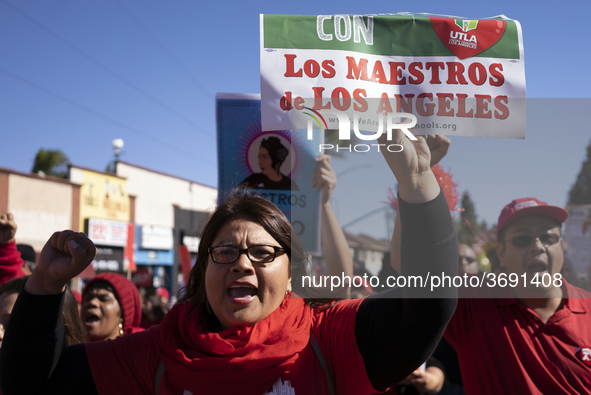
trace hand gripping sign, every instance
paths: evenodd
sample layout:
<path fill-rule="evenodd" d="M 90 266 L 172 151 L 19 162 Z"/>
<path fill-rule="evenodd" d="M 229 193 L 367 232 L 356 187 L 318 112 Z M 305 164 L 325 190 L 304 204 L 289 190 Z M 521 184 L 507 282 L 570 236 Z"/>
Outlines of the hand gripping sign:
<path fill-rule="evenodd" d="M 338 125 L 338 141 L 346 143 L 351 141 L 351 126 L 356 138 L 364 142 L 364 144 L 344 145 L 325 143 L 319 144 L 318 153 L 324 153 L 339 152 L 339 150 L 346 150 L 358 152 L 368 152 L 374 148 L 379 152 L 381 148 L 392 152 L 402 152 L 402 145 L 392 142 L 394 128 L 400 130 L 411 140 L 417 140 L 411 130 L 418 123 L 415 115 L 407 113 L 392 113 L 385 115 L 381 113 L 376 116 L 376 120 L 371 120 L 371 128 L 378 128 L 374 133 L 366 134 L 361 132 L 370 128 L 364 126 L 368 124 L 367 119 L 360 119 L 359 114 L 354 112 L 352 121 L 346 112 L 333 111 L 329 112 L 323 111 L 325 116 L 335 115 Z M 316 124 L 320 126 L 320 131 L 324 131 L 327 124 L 326 120 L 320 112 L 305 106 L 305 111 L 292 113 L 291 123 L 294 135 L 299 133 L 305 123 L 306 135 L 308 141 L 315 139 L 314 131 Z M 388 144 L 378 144 L 377 140 L 385 132 Z M 309 116 L 302 119 L 302 115 Z"/>
<path fill-rule="evenodd" d="M 326 130 L 343 127 L 336 112 L 344 114 L 352 121 L 358 116 L 360 130 L 376 132 L 381 124 L 379 114 L 413 114 L 417 124 L 410 130 L 414 135 L 437 134 L 511 138 L 525 138 L 525 79 L 521 28 L 518 22 L 501 16 L 480 20 L 424 14 L 401 13 L 385 15 L 293 15 L 261 15 L 261 70 L 262 130 L 306 129 L 308 123 L 298 124 L 296 113 L 316 111 L 324 116 Z"/>

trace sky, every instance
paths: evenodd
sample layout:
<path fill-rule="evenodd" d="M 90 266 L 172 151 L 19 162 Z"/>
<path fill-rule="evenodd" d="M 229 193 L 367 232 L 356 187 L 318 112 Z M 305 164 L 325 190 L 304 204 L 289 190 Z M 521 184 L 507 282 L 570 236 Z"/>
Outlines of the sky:
<path fill-rule="evenodd" d="M 570 0 L 558 2 L 540 1 L 453 2 L 317 1 L 282 2 L 272 1 L 173 1 L 107 0 L 82 2 L 73 0 L 0 0 L 0 133 L 1 143 L 0 166 L 26 172 L 30 171 L 36 152 L 41 148 L 62 150 L 74 164 L 103 171 L 113 156 L 112 139 L 124 139 L 122 160 L 217 187 L 215 93 L 260 93 L 259 14 L 364 14 L 406 12 L 445 14 L 468 18 L 483 18 L 503 14 L 520 22 L 523 32 L 528 104 L 526 140 L 514 140 L 453 137 L 450 153 L 440 164 L 453 175 L 460 191 L 468 191 L 476 205 L 476 213 L 489 223 L 494 223 L 503 205 L 517 197 L 534 196 L 551 204 L 564 206 L 571 186 L 585 157 L 585 149 L 591 139 L 591 129 L 585 119 L 591 107 L 591 79 L 588 74 L 591 55 L 586 16 L 591 12 L 591 3 Z M 359 216 L 359 210 L 350 210 L 348 203 L 359 198 L 346 187 L 335 190 L 339 219 L 343 224 Z M 334 160 L 337 173 L 350 168 L 349 162 Z M 378 171 L 373 167 L 348 173 L 347 178 L 364 177 L 362 171 Z M 386 201 L 384 186 L 373 200 Z M 360 223 L 357 232 L 372 232 L 367 229 Z"/>

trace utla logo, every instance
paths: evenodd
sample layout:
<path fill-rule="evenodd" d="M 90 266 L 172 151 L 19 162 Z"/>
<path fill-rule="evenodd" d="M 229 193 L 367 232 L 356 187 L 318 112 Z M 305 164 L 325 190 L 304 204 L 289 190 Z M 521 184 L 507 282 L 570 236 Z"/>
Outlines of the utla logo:
<path fill-rule="evenodd" d="M 499 41 L 506 28 L 506 22 L 503 20 L 474 20 L 452 19 L 430 17 L 431 23 L 435 32 L 445 46 L 455 55 L 460 59 L 465 59 L 476 55 L 488 49 Z"/>
<path fill-rule="evenodd" d="M 586 346 L 579 347 L 575 355 L 584 363 L 588 366 L 591 367 L 591 346 L 585 345 Z"/>
<path fill-rule="evenodd" d="M 463 46 L 468 47 L 474 49 L 477 47 L 477 39 L 475 34 L 471 35 L 466 34 L 468 31 L 476 29 L 478 25 L 478 20 L 455 20 L 455 25 L 459 27 L 463 32 L 454 31 L 450 31 L 450 39 L 449 44 Z"/>
<path fill-rule="evenodd" d="M 515 210 L 520 210 L 524 208 L 538 206 L 537 202 L 533 201 L 524 201 L 526 202 L 522 202 L 515 204 Z"/>
<path fill-rule="evenodd" d="M 455 20 L 455 24 L 464 32 L 468 32 L 468 31 L 476 29 L 478 25 L 478 21 L 476 20 Z"/>

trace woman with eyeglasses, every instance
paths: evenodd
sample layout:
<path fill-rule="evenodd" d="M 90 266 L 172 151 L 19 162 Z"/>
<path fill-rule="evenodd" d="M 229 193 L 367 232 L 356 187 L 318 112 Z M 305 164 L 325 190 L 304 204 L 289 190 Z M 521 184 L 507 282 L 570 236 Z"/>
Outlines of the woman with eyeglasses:
<path fill-rule="evenodd" d="M 431 354 L 455 308 L 454 290 L 443 289 L 433 298 L 419 299 L 414 289 L 392 289 L 381 294 L 384 298 L 370 298 L 340 301 L 316 299 L 302 287 L 302 277 L 308 274 L 307 257 L 288 220 L 277 207 L 258 195 L 243 191 L 233 193 L 213 214 L 204 229 L 196 261 L 183 297 L 168 313 L 162 324 L 144 332 L 123 336 L 111 341 L 61 348 L 58 327 L 63 285 L 91 262 L 96 251 L 93 243 L 82 234 L 69 231 L 55 233 L 44 247 L 38 267 L 26 286 L 14 309 L 0 362 L 2 369 L 11 369 L 11 377 L 2 376 L 4 393 L 115 394 L 299 394 L 373 394 L 391 387 L 415 370 Z M 394 140 L 405 147 L 402 153 L 385 152 L 384 157 L 399 182 L 400 213 L 404 229 L 403 274 L 420 276 L 432 270 L 456 273 L 458 260 L 454 229 L 445 199 L 429 166 L 431 155 L 440 155 L 437 139 L 411 141 L 400 131 L 394 131 Z M 24 386 L 20 380 L 18 352 L 41 354 L 40 361 L 28 362 L 28 370 L 37 372 Z M 9 329 L 17 328 L 23 315 L 43 313 L 45 321 L 22 337 Z"/>

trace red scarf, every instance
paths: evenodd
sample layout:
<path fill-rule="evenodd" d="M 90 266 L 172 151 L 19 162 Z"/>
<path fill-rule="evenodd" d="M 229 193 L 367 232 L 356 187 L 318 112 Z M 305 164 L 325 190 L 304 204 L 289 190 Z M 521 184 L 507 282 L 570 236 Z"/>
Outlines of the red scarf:
<path fill-rule="evenodd" d="M 279 377 L 289 371 L 308 342 L 312 317 L 311 308 L 300 298 L 292 298 L 290 294 L 285 298 L 280 307 L 264 320 L 250 327 L 233 327 L 216 333 L 208 331 L 204 323 L 204 316 L 197 306 L 190 304 L 175 305 L 165 316 L 158 334 L 154 340 L 159 356 L 164 363 L 169 380 L 175 386 L 199 395 L 218 394 L 222 393 L 248 395 L 260 395 L 269 390 Z"/>

